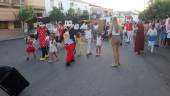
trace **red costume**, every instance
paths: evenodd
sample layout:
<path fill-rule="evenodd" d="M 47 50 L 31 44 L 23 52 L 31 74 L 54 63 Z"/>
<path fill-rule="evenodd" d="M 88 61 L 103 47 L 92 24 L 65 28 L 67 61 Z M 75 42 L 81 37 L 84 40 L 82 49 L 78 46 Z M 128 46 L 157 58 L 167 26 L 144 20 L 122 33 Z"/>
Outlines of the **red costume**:
<path fill-rule="evenodd" d="M 132 31 L 133 29 L 133 24 L 130 23 L 126 23 L 126 31 Z"/>
<path fill-rule="evenodd" d="M 39 44 L 41 48 L 42 48 L 46 47 L 48 43 L 46 39 L 47 29 L 48 31 L 47 27 L 40 27 L 37 29 L 39 40 Z"/>
<path fill-rule="evenodd" d="M 66 62 L 69 63 L 73 62 L 74 60 L 74 50 L 73 52 L 74 48 L 74 44 L 66 44 L 65 46 L 67 53 L 66 58 Z"/>
<path fill-rule="evenodd" d="M 74 62 L 75 58 L 74 57 L 74 44 L 72 40 L 71 41 L 69 32 L 65 32 L 67 33 L 64 33 L 63 38 L 64 36 L 64 41 L 67 54 L 66 55 L 66 59 L 65 57 L 67 65 L 70 65 L 70 63 Z"/>
<path fill-rule="evenodd" d="M 26 51 L 28 53 L 34 53 L 35 51 L 35 47 L 33 45 L 33 41 L 29 39 L 27 42 L 27 46 Z"/>

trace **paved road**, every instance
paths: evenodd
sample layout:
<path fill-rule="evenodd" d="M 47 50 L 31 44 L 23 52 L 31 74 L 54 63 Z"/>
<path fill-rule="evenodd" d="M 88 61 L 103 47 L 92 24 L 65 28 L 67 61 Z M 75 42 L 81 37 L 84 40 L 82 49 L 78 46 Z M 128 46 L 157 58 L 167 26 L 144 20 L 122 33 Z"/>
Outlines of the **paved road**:
<path fill-rule="evenodd" d="M 157 52 L 152 55 L 147 51 L 142 55 L 135 55 L 131 49 L 127 47 L 121 47 L 121 66 L 116 69 L 111 68 L 112 58 L 112 53 L 110 43 L 105 41 L 102 56 L 97 58 L 94 55 L 87 59 L 85 55 L 81 57 L 76 59 L 76 62 L 70 67 L 66 69 L 64 62 L 64 54 L 65 54 L 64 50 L 59 52 L 59 61 L 53 64 L 49 64 L 48 62 L 43 62 L 35 60 L 29 62 L 25 62 L 24 41 L 20 39 L 21 40 L 16 40 L 10 41 L 0 42 L 0 65 L 7 65 L 16 67 L 25 77 L 32 84 L 22 92 L 20 96 L 170 96 L 170 89 L 169 84 L 170 80 L 169 78 L 170 66 L 169 61 L 170 63 L 170 57 L 166 53 L 170 51 L 163 48 L 157 49 Z M 7 96 L 1 90 L 0 92 L 0 96 Z"/>

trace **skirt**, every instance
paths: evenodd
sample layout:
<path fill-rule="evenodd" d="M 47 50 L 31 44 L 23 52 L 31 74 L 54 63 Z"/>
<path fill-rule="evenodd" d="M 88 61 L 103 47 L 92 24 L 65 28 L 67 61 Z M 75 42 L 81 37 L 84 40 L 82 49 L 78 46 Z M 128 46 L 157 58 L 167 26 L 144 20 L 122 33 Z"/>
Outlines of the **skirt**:
<path fill-rule="evenodd" d="M 35 48 L 33 47 L 28 47 L 27 49 L 26 47 L 26 52 L 28 53 L 32 53 L 35 52 Z"/>

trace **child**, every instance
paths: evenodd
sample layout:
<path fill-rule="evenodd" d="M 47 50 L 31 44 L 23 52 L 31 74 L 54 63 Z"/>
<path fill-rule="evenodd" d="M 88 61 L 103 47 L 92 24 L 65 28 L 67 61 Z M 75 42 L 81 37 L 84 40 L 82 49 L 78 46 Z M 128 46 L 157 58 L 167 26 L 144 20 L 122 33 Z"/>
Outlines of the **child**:
<path fill-rule="evenodd" d="M 160 32 L 160 44 L 161 46 L 165 46 L 166 34 L 166 30 L 164 26 L 162 26 Z"/>
<path fill-rule="evenodd" d="M 50 64 L 53 60 L 53 56 L 55 56 L 57 58 L 58 57 L 57 54 L 57 47 L 56 49 L 57 45 L 57 41 L 56 43 L 54 33 L 51 33 L 50 36 L 49 47 L 49 51 L 50 55 L 49 62 Z"/>
<path fill-rule="evenodd" d="M 101 54 L 102 41 L 102 37 L 100 33 L 97 35 L 96 42 L 96 56 L 100 56 Z"/>
<path fill-rule="evenodd" d="M 76 34 L 76 44 L 77 42 L 76 47 L 76 53 L 79 58 L 81 56 L 82 48 L 82 40 L 81 33 L 80 32 Z"/>
<path fill-rule="evenodd" d="M 88 56 L 92 54 L 91 52 L 91 48 L 92 36 L 92 32 L 90 28 L 88 27 L 85 31 L 85 38 L 87 41 L 87 52 L 86 56 Z"/>
<path fill-rule="evenodd" d="M 36 58 L 35 49 L 35 48 L 33 44 L 33 38 L 30 36 L 29 35 L 26 39 L 27 48 L 26 49 L 27 54 L 26 61 L 29 61 L 30 59 L 30 54 L 33 54 L 34 58 Z"/>
<path fill-rule="evenodd" d="M 153 54 L 155 43 L 156 45 L 157 37 L 157 31 L 154 24 L 153 23 L 152 28 L 150 28 L 147 34 L 148 38 L 148 47 L 150 47 L 151 54 L 152 52 Z"/>
<path fill-rule="evenodd" d="M 64 42 L 64 46 L 66 49 L 66 54 L 67 52 L 66 57 L 66 66 L 70 66 L 71 63 L 75 61 L 74 56 L 74 43 L 72 39 L 70 39 L 70 35 L 68 29 L 65 30 L 67 31 L 63 34 Z"/>

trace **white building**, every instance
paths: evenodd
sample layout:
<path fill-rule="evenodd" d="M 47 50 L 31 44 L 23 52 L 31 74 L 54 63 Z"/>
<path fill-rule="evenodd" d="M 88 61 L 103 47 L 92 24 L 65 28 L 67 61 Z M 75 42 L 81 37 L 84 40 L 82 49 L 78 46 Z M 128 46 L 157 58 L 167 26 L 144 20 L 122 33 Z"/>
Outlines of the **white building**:
<path fill-rule="evenodd" d="M 79 0 L 45 0 L 45 6 L 46 16 L 48 16 L 50 11 L 52 11 L 52 8 L 55 7 L 59 8 L 60 9 L 65 13 L 71 8 L 75 9 L 77 12 L 82 13 L 84 9 L 85 10 L 89 10 L 87 11 L 90 12 L 90 8 L 89 3 Z"/>

